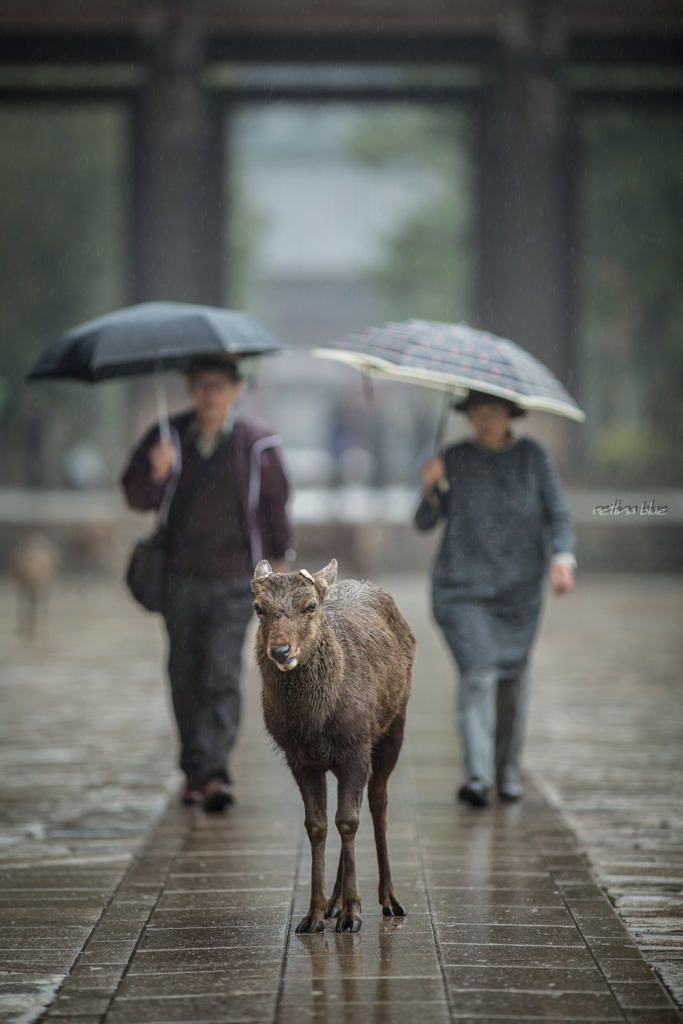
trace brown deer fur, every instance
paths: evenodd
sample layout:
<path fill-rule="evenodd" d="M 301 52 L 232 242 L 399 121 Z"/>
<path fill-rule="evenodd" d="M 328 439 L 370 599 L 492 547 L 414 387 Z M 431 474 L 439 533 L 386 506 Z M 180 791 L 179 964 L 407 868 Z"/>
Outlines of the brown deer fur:
<path fill-rule="evenodd" d="M 366 783 L 374 828 L 379 868 L 379 900 L 386 916 L 405 914 L 392 885 L 386 842 L 387 782 L 400 753 L 416 648 L 415 639 L 388 592 L 367 582 L 346 581 L 335 584 L 337 565 L 335 560 L 314 576 L 305 571 L 275 574 L 266 560 L 257 565 L 252 583 L 259 620 L 255 649 L 262 680 L 262 706 L 266 728 L 283 753 L 299 787 L 305 805 L 305 823 L 313 854 L 310 910 L 297 927 L 297 932 L 324 931 L 324 917 L 337 918 L 337 931 L 358 931 L 361 926 L 361 904 L 356 875 L 354 845 L 363 793 Z M 327 832 L 327 774 L 330 770 L 338 779 L 338 803 L 335 821 L 343 843 L 335 887 L 329 902 L 326 895 L 324 855 Z"/>

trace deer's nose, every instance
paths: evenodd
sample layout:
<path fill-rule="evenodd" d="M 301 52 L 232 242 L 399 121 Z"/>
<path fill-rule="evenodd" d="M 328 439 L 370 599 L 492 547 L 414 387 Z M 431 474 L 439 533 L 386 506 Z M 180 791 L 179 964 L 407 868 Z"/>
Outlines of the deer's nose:
<path fill-rule="evenodd" d="M 271 658 L 282 665 L 287 661 L 292 647 L 288 645 L 281 646 L 273 645 L 270 649 Z"/>

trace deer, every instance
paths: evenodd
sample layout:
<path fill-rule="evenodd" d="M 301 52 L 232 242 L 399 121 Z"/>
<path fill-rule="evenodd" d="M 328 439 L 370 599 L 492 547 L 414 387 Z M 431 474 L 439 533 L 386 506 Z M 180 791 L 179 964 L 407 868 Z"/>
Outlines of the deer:
<path fill-rule="evenodd" d="M 258 625 L 254 649 L 262 683 L 261 703 L 266 730 L 283 755 L 301 793 L 305 814 L 304 821 L 311 848 L 311 894 L 309 911 L 296 927 L 296 933 L 324 932 L 326 918 L 336 919 L 336 931 L 358 932 L 363 925 L 355 859 L 355 840 L 364 790 L 367 784 L 379 869 L 379 900 L 384 916 L 405 916 L 406 910 L 397 897 L 391 876 L 386 837 L 387 785 L 401 749 L 417 645 L 409 627 L 387 591 L 366 581 L 348 580 L 336 583 L 337 563 L 335 559 L 314 575 L 305 570 L 276 574 L 265 559 L 257 564 L 252 581 Z M 325 848 L 327 836 L 327 771 L 339 781 L 335 823 L 341 838 L 341 852 L 333 893 L 328 900 L 325 885 Z"/>
<path fill-rule="evenodd" d="M 44 534 L 36 533 L 31 535 L 18 545 L 12 554 L 10 565 L 10 571 L 17 585 L 18 597 L 18 611 L 17 631 L 31 640 L 35 640 L 40 608 L 44 604 L 48 587 L 59 570 L 61 560 L 59 550 L 51 538 Z"/>

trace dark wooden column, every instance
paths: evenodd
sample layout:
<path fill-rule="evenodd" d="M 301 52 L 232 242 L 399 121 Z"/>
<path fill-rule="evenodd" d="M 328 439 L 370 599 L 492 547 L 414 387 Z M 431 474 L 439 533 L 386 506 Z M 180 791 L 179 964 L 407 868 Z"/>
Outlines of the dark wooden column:
<path fill-rule="evenodd" d="M 223 254 L 221 158 L 222 146 L 220 117 L 200 81 L 204 63 L 204 35 L 201 22 L 191 15 L 184 15 L 179 4 L 175 14 L 166 14 L 148 41 L 148 77 L 139 105 L 136 139 L 136 245 L 135 290 L 138 301 L 160 299 L 221 304 L 223 289 Z"/>
<path fill-rule="evenodd" d="M 494 69 L 494 82 L 483 102 L 480 132 L 479 169 L 479 266 L 476 313 L 480 324 L 521 344 L 544 362 L 570 387 L 574 370 L 571 350 L 572 318 L 569 145 L 567 100 L 556 78 L 564 43 L 561 15 L 554 0 L 512 0 L 501 29 L 498 61 Z"/>

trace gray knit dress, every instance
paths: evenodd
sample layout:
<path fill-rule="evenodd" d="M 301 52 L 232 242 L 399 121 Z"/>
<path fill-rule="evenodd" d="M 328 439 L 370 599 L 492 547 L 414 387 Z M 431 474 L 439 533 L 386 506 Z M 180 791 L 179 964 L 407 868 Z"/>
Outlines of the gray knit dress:
<path fill-rule="evenodd" d="M 444 452 L 448 489 L 434 491 L 421 503 L 414 520 L 421 531 L 433 528 L 442 517 L 446 522 L 442 543 L 432 570 L 433 610 L 462 673 L 483 669 L 495 669 L 501 677 L 518 675 L 525 667 L 537 628 L 548 561 L 553 553 L 574 553 L 574 534 L 567 502 L 556 470 L 547 450 L 536 440 L 519 437 L 503 449 L 489 450 L 471 440 L 455 445 Z"/>

